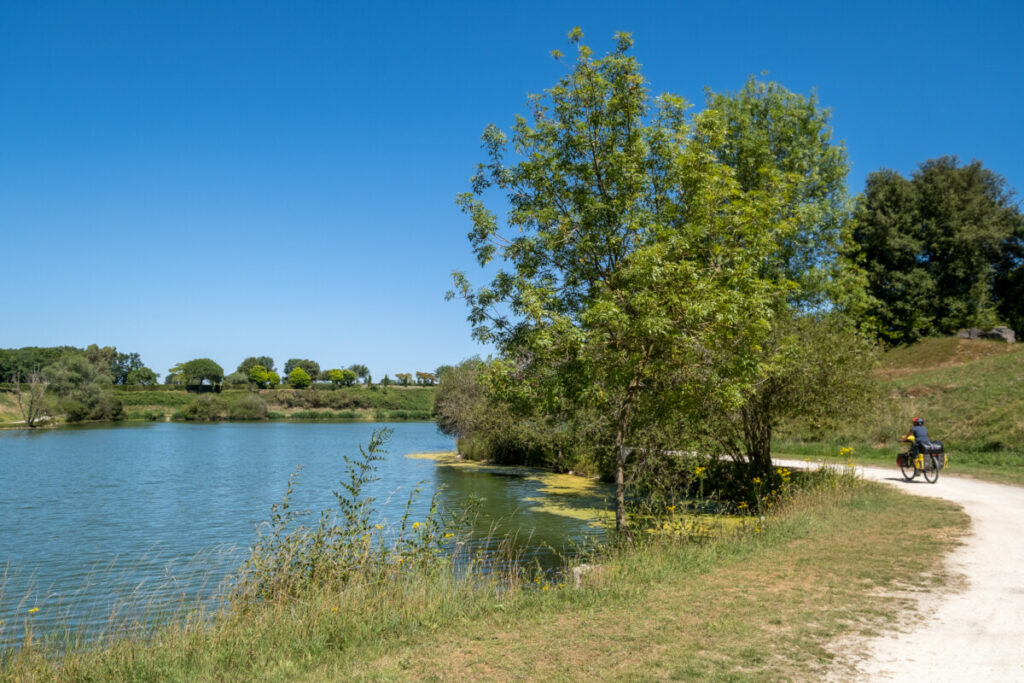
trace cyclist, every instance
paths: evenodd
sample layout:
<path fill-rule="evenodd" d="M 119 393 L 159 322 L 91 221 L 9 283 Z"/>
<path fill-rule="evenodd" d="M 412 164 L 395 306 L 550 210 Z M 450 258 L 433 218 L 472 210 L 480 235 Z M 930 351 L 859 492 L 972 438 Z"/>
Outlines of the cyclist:
<path fill-rule="evenodd" d="M 899 439 L 900 442 L 912 442 L 914 449 L 919 446 L 930 445 L 931 443 L 927 430 L 925 427 L 923 418 L 917 417 L 913 417 L 913 425 L 910 431 L 904 436 Z"/>

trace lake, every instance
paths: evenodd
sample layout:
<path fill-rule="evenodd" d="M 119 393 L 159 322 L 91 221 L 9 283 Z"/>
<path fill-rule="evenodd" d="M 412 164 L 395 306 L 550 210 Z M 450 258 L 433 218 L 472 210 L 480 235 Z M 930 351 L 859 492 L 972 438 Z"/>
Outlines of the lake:
<path fill-rule="evenodd" d="M 183 595 L 209 594 L 239 567 L 256 536 L 256 526 L 269 518 L 271 504 L 282 499 L 290 475 L 302 465 L 292 508 L 318 511 L 335 507 L 333 492 L 344 477 L 344 455 L 356 456 L 376 428 L 394 429 L 377 481 L 369 487 L 380 522 L 394 522 L 404 513 L 410 494 L 421 481 L 423 492 L 412 502 L 411 519 L 423 519 L 437 490 L 443 509 L 462 510 L 470 500 L 479 501 L 478 538 L 484 539 L 493 527 L 501 534 L 517 530 L 523 555 L 551 568 L 561 563 L 558 554 L 602 535 L 592 518 L 568 510 L 575 498 L 546 484 L 529 469 L 444 466 L 428 458 L 408 458 L 408 454 L 454 450 L 454 440 L 438 432 L 433 423 L 308 423 L 203 424 L 155 423 L 150 425 L 0 432 L 0 573 L 0 644 L 18 642 L 27 618 L 42 632 L 59 623 L 87 631 L 103 626 L 113 608 L 129 613 L 158 607 Z M 610 505 L 611 493 L 596 503 L 591 491 L 589 505 Z"/>

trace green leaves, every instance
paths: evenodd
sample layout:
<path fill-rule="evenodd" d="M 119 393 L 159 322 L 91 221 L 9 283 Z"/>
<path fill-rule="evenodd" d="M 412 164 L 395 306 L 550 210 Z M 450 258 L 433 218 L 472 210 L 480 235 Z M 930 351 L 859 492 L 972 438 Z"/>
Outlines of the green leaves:
<path fill-rule="evenodd" d="M 179 364 L 169 370 L 169 374 L 179 377 L 184 381 L 186 385 L 201 384 L 206 381 L 214 385 L 220 384 L 224 377 L 224 372 L 221 366 L 209 358 L 199 358 Z"/>
<path fill-rule="evenodd" d="M 583 33 L 575 28 L 569 39 L 580 47 L 575 67 L 542 96 L 531 96 L 531 118 L 517 117 L 508 137 L 492 125 L 482 135 L 487 162 L 479 165 L 470 191 L 456 200 L 471 220 L 470 242 L 481 265 L 498 260 L 503 266 L 487 287 L 474 288 L 463 273 L 454 273 L 455 293 L 467 301 L 476 338 L 496 342 L 505 359 L 487 367 L 490 395 L 519 411 L 545 419 L 551 431 L 586 432 L 596 448 L 614 456 L 621 493 L 625 444 L 643 448 L 646 439 L 664 439 L 668 429 L 681 436 L 683 423 L 697 418 L 703 405 L 735 410 L 777 359 L 763 353 L 778 307 L 788 301 L 833 302 L 825 285 L 839 269 L 838 227 L 845 204 L 845 156 L 828 146 L 827 117 L 810 101 L 773 84 L 750 82 L 740 96 L 709 95 L 707 110 L 689 118 L 686 100 L 670 93 L 653 100 L 636 60 L 626 54 L 633 44 L 629 34 L 616 34 L 617 51 L 597 60 L 580 41 Z M 484 204 L 483 194 L 496 188 L 504 191 L 507 211 L 502 219 Z M 806 278 L 809 267 L 820 269 L 823 275 Z"/>
<path fill-rule="evenodd" d="M 311 383 L 311 376 L 303 367 L 295 366 L 288 375 L 288 384 L 294 388 L 300 389 L 309 387 Z"/>
<path fill-rule="evenodd" d="M 909 343 L 929 335 L 950 334 L 963 327 L 992 327 L 1002 320 L 1021 326 L 1024 322 L 1020 307 L 1024 297 L 1019 285 L 1024 241 L 1024 219 L 1003 177 L 985 168 L 977 161 L 961 166 L 955 157 L 945 157 L 924 162 L 908 181 L 893 171 L 883 170 L 869 175 L 864 195 L 858 203 L 856 229 L 853 235 L 865 265 L 870 292 L 874 300 L 867 313 L 876 321 L 881 337 L 889 343 Z"/>

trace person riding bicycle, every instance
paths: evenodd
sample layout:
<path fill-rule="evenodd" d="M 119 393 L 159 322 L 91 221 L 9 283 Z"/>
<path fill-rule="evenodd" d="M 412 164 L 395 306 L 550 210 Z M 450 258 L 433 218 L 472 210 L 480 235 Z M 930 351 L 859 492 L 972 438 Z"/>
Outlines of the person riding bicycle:
<path fill-rule="evenodd" d="M 926 481 L 933 483 L 937 482 L 939 470 L 945 468 L 946 458 L 942 442 L 930 440 L 923 418 L 915 417 L 910 431 L 898 440 L 902 442 L 910 442 L 909 452 L 898 454 L 897 462 L 905 479 L 909 481 L 915 478 L 919 472 L 923 472 Z"/>
<path fill-rule="evenodd" d="M 913 425 L 910 431 L 904 436 L 899 439 L 900 442 L 911 442 L 915 445 L 919 446 L 928 445 L 931 443 L 927 430 L 925 427 L 923 418 L 917 417 L 913 417 Z"/>

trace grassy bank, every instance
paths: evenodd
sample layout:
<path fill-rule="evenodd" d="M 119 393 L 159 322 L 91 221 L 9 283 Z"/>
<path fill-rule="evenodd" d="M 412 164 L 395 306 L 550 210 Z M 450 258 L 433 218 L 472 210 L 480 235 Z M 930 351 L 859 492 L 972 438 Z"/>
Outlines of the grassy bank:
<path fill-rule="evenodd" d="M 896 348 L 884 354 L 876 372 L 879 396 L 874 410 L 859 422 L 843 425 L 824 435 L 808 425 L 788 425 L 774 445 L 773 453 L 782 457 L 806 457 L 839 460 L 838 452 L 841 447 L 852 447 L 857 463 L 895 465 L 896 439 L 907 432 L 914 416 L 924 417 L 931 437 L 943 441 L 950 456 L 949 474 L 966 474 L 1008 483 L 1024 484 L 1024 375 L 1024 344 L 1010 345 L 997 341 L 945 338 L 926 340 L 912 346 Z"/>
<path fill-rule="evenodd" d="M 652 533 L 634 551 L 608 551 L 576 588 L 572 579 L 481 571 L 454 573 L 446 562 L 387 562 L 356 580 L 316 586 L 293 597 L 238 604 L 211 619 L 187 612 L 154 633 L 110 641 L 101 649 L 74 647 L 61 653 L 40 642 L 4 659 L 3 676 L 39 680 L 233 680 L 469 678 L 802 678 L 821 675 L 837 655 L 830 648 L 836 636 L 884 629 L 912 591 L 939 588 L 947 578 L 939 571 L 941 557 L 967 525 L 956 506 L 837 476 L 823 478 L 764 522 L 756 519 L 712 540 L 697 543 L 694 537 Z M 914 524 L 894 524 L 893 519 L 913 519 Z"/>

